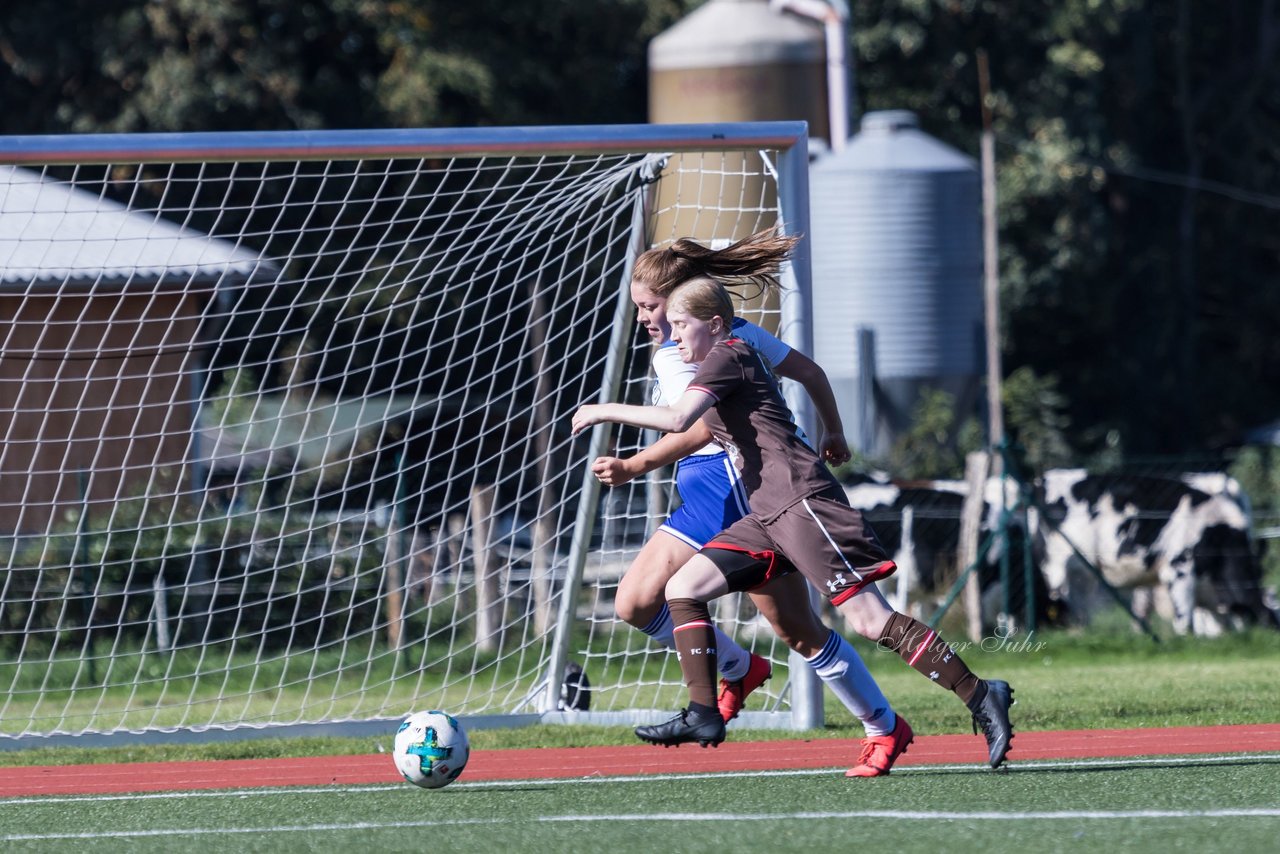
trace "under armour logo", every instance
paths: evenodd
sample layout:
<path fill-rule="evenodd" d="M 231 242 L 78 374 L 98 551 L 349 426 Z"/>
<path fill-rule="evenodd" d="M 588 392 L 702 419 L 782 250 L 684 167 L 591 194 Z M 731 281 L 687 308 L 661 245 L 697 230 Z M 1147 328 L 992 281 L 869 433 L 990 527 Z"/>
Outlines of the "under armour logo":
<path fill-rule="evenodd" d="M 843 573 L 837 573 L 835 579 L 831 581 L 827 581 L 826 584 L 830 591 L 834 592 L 844 587 L 847 583 Z"/>
<path fill-rule="evenodd" d="M 932 671 L 929 675 L 930 679 L 935 681 L 939 678 L 940 674 L 936 671 Z"/>

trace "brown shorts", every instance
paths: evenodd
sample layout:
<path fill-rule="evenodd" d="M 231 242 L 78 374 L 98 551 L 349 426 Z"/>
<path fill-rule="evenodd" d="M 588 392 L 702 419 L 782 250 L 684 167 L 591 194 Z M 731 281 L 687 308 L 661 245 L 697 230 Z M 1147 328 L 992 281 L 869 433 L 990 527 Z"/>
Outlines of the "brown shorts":
<path fill-rule="evenodd" d="M 733 593 L 751 589 L 790 572 L 799 571 L 836 606 L 854 595 L 869 584 L 893 574 L 897 567 L 888 557 L 861 513 L 836 497 L 811 496 L 791 506 L 771 521 L 765 522 L 754 514 L 747 515 L 713 538 L 700 551 L 720 567 Z"/>

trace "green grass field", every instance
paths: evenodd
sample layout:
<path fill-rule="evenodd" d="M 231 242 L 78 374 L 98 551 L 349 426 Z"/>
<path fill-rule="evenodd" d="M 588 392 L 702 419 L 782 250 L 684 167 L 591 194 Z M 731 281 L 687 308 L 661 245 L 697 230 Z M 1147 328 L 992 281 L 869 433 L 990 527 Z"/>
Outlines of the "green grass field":
<path fill-rule="evenodd" d="M 687 776 L 497 782 L 459 782 L 441 791 L 422 791 L 406 784 L 0 799 L 0 851 L 61 852 L 88 845 L 96 852 L 313 851 L 570 852 L 883 851 L 1171 851 L 1234 852 L 1274 850 L 1280 831 L 1280 755 L 1207 756 L 1018 763 L 1015 742 L 1012 768 L 995 774 L 976 767 L 902 767 L 887 779 L 851 781 L 841 775 L 847 756 L 833 757 L 832 770 Z M 1123 632 L 1089 634 L 1045 633 L 1029 644 L 976 646 L 962 651 L 977 673 L 1008 678 L 1016 686 L 1015 727 L 1024 730 L 1258 723 L 1280 721 L 1280 633 L 1256 631 L 1212 640 L 1171 638 L 1160 644 Z M 390 748 L 391 732 L 381 739 L 251 740 L 210 744 L 88 749 L 47 748 L 0 752 L 0 764 L 21 765 L 362 754 Z M 861 648 L 884 690 L 921 735 L 968 731 L 969 719 L 953 698 L 902 666 L 894 655 Z M 474 750 L 635 743 L 628 727 L 536 727 L 472 732 Z M 859 737 L 860 730 L 829 702 L 829 725 L 813 732 L 735 730 L 732 739 Z"/>
<path fill-rule="evenodd" d="M 0 801 L 0 847 L 7 852 L 54 852 L 89 846 L 95 852 L 317 851 L 554 852 L 899 851 L 903 852 L 1084 851 L 1267 851 L 1280 839 L 1280 756 L 1262 757 L 1199 757 L 1022 764 L 1000 773 L 958 767 L 907 767 L 883 779 L 851 781 L 831 771 L 486 783 L 459 782 L 443 790 L 428 791 L 397 785 L 30 799 Z"/>

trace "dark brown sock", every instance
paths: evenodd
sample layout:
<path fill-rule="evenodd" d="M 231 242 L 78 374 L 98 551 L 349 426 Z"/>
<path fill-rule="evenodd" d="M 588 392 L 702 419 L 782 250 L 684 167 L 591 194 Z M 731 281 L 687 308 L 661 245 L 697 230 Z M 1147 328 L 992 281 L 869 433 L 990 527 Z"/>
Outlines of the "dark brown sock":
<path fill-rule="evenodd" d="M 693 599 L 672 599 L 667 602 L 674 627 L 674 640 L 679 661 L 691 702 L 714 708 L 716 704 L 717 659 L 713 626 L 706 603 Z"/>
<path fill-rule="evenodd" d="M 903 614 L 895 612 L 888 621 L 879 640 L 881 646 L 896 652 L 912 667 L 941 686 L 954 692 L 968 705 L 983 684 L 969 669 L 962 660 L 935 631 L 921 622 Z"/>

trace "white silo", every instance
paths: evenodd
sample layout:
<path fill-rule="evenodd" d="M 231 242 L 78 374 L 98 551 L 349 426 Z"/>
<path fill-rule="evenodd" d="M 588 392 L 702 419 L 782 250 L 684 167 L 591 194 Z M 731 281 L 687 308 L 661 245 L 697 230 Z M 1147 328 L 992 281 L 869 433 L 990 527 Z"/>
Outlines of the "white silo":
<path fill-rule="evenodd" d="M 982 365 L 983 306 L 980 173 L 974 160 L 922 132 L 915 114 L 905 110 L 866 113 L 859 131 L 842 152 L 821 158 L 811 169 L 811 227 L 813 256 L 815 357 L 831 378 L 852 445 L 869 454 L 883 454 L 909 425 L 913 410 L 924 388 L 943 389 L 953 395 L 961 417 L 974 409 Z"/>
<path fill-rule="evenodd" d="M 825 54 L 822 28 L 810 20 L 771 9 L 767 0 L 711 0 L 653 39 L 649 47 L 649 118 L 652 123 L 684 123 L 807 120 L 811 137 L 826 134 Z M 690 195 L 690 189 L 679 190 L 674 181 L 659 190 L 658 209 L 664 212 L 656 228 L 657 237 L 688 236 L 707 241 L 739 239 L 767 224 L 759 211 L 744 210 L 735 215 L 708 216 L 721 199 L 757 199 L 759 210 L 769 210 L 776 203 L 771 182 L 763 179 L 764 165 L 756 154 L 729 154 L 713 164 L 702 154 L 674 158 L 673 169 L 680 169 L 682 160 L 718 179 L 704 182 Z M 687 193 L 676 205 L 675 193 Z"/>

